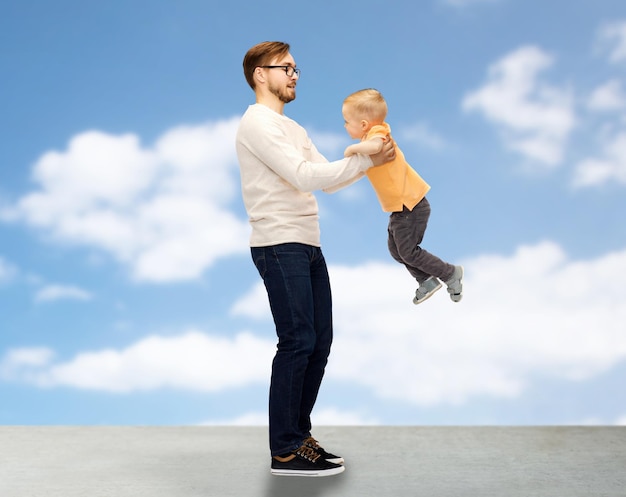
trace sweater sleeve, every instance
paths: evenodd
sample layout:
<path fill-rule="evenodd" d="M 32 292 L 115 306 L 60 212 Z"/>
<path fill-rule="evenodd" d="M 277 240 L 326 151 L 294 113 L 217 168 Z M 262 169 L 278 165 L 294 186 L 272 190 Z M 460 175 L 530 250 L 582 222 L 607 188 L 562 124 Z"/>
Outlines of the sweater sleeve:
<path fill-rule="evenodd" d="M 365 172 L 361 172 L 352 178 L 332 186 L 324 188 L 323 191 L 326 193 L 332 194 L 337 192 L 351 185 L 360 179 L 365 176 Z"/>
<path fill-rule="evenodd" d="M 328 188 L 350 180 L 370 168 L 373 164 L 369 156 L 357 155 L 329 163 L 317 150 L 303 129 L 293 121 L 289 120 L 289 127 L 275 118 L 248 119 L 240 135 L 240 144 L 246 148 L 268 167 L 284 180 L 300 191 L 307 192 Z"/>

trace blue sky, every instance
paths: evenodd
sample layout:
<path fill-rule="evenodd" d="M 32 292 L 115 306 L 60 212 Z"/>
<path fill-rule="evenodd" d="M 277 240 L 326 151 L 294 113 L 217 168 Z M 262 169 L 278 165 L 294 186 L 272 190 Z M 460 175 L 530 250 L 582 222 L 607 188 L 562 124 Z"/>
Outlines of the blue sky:
<path fill-rule="evenodd" d="M 246 49 L 261 40 L 287 40 L 301 72 L 297 99 L 286 107 L 286 114 L 303 124 L 328 159 L 339 158 L 350 141 L 342 125 L 341 102 L 348 93 L 373 86 L 386 95 L 393 134 L 410 162 L 431 185 L 432 216 L 423 246 L 446 260 L 465 266 L 465 295 L 461 304 L 452 303 L 444 290 L 418 308 L 411 303 L 415 286 L 407 272 L 390 258 L 386 249 L 386 218 L 366 180 L 332 196 L 319 192 L 322 240 L 334 291 L 335 345 L 313 419 L 316 424 L 625 424 L 626 316 L 622 280 L 626 266 L 626 9 L 622 0 L 571 1 L 455 0 L 360 2 L 359 12 L 340 2 L 277 3 L 178 1 L 77 2 L 4 2 L 0 26 L 0 424 L 265 424 L 268 380 L 275 339 L 265 295 L 249 255 L 247 218 L 241 202 L 234 138 L 238 119 L 254 99 L 240 68 Z"/>

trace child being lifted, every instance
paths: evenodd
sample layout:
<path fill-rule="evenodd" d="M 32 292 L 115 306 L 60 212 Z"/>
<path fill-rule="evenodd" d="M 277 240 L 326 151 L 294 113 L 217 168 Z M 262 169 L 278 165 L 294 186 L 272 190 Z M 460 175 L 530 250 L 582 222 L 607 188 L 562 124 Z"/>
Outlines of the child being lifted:
<path fill-rule="evenodd" d="M 426 300 L 442 287 L 441 280 L 447 285 L 447 290 L 452 301 L 459 302 L 462 297 L 463 266 L 455 266 L 444 261 L 420 247 L 424 236 L 431 210 L 426 195 L 430 187 L 406 161 L 396 142 L 396 159 L 377 167 L 369 168 L 366 173 L 376 193 L 384 212 L 391 212 L 388 227 L 388 249 L 394 259 L 405 266 L 409 272 L 419 283 L 413 302 L 418 304 Z M 350 145 L 344 152 L 345 157 L 357 154 L 371 155 L 379 151 L 390 135 L 390 127 L 385 121 L 387 113 L 387 104 L 380 92 L 374 89 L 364 89 L 349 95 L 344 101 L 342 109 L 346 130 L 352 139 L 361 139 L 361 143 Z"/>

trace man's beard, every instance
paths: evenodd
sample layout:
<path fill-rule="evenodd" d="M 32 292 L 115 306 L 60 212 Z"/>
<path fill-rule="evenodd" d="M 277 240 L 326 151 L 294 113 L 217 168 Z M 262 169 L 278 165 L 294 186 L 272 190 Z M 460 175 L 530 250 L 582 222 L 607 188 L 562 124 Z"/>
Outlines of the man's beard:
<path fill-rule="evenodd" d="M 295 99 L 295 88 L 293 88 L 293 92 L 290 92 L 291 88 L 286 88 L 282 90 L 277 88 L 270 85 L 268 88 L 270 92 L 276 96 L 281 102 L 285 103 L 289 103 Z"/>

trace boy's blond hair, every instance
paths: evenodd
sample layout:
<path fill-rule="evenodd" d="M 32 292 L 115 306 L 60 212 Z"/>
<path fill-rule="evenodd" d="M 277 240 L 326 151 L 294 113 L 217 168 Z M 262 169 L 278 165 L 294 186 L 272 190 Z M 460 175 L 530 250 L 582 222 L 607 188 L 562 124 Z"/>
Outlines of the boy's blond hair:
<path fill-rule="evenodd" d="M 347 97 L 342 104 L 357 113 L 359 117 L 375 123 L 382 123 L 386 117 L 388 109 L 386 102 L 381 93 L 375 89 L 370 88 L 357 91 Z"/>

